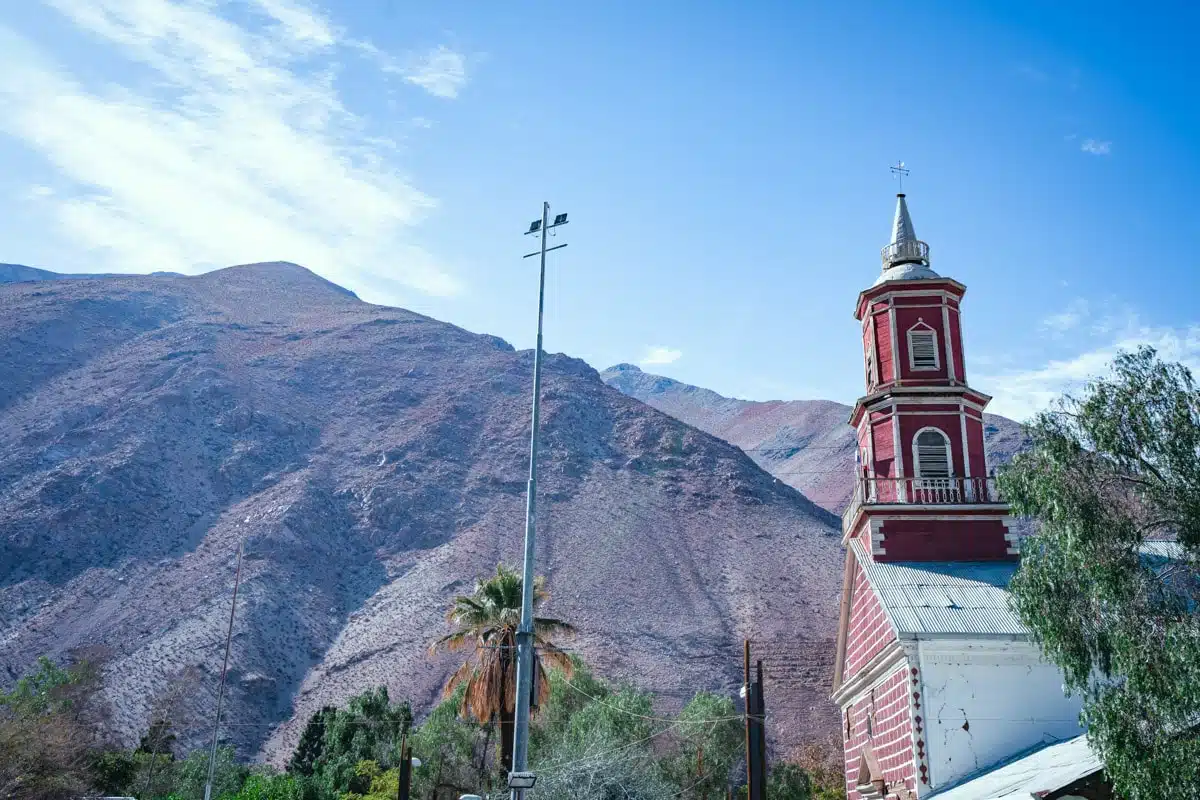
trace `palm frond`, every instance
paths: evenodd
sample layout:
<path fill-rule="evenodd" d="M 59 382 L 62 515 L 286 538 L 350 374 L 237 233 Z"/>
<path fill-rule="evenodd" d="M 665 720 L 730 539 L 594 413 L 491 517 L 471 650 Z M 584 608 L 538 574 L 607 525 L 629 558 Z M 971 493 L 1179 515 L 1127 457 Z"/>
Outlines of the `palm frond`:
<path fill-rule="evenodd" d="M 466 661 L 449 678 L 443 691 L 443 698 L 447 698 L 453 695 L 454 691 L 465 681 L 469 681 L 474 675 L 476 671 L 476 665 L 471 661 Z"/>
<path fill-rule="evenodd" d="M 559 669 L 569 677 L 574 674 L 574 663 L 571 659 L 569 654 L 547 643 L 539 643 L 540 653 L 538 654 L 539 664 L 544 663 L 548 664 Z"/>
<path fill-rule="evenodd" d="M 472 644 L 473 632 L 469 630 L 459 630 L 446 635 L 436 640 L 430 645 L 429 650 L 431 655 L 437 652 L 439 648 L 443 647 L 449 651 L 454 651 L 462 649 Z"/>

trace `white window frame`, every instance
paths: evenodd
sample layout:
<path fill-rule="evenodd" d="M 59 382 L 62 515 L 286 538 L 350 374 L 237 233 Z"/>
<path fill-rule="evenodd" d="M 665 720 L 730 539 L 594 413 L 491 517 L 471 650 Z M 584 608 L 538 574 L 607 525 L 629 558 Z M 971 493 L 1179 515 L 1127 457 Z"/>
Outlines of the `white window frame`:
<path fill-rule="evenodd" d="M 940 348 L 938 344 L 937 330 L 919 318 L 916 324 L 906 330 L 906 340 L 908 351 L 910 371 L 937 371 L 941 369 Z M 917 330 L 929 333 L 934 355 L 934 366 L 916 366 L 912 333 Z"/>
<path fill-rule="evenodd" d="M 913 436 L 911 445 L 915 478 L 927 480 L 937 480 L 952 479 L 956 477 L 951 438 L 944 430 L 936 426 L 926 426 L 917 431 Z M 942 437 L 945 445 L 949 476 L 929 477 L 921 475 L 921 467 L 919 453 L 918 440 L 922 434 L 930 431 L 935 432 Z"/>

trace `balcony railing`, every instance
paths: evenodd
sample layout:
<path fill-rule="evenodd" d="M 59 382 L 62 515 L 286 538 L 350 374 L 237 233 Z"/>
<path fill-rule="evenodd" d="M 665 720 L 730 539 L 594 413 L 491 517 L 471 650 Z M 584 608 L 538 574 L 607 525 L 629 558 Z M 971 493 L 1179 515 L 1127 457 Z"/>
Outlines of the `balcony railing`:
<path fill-rule="evenodd" d="M 879 478 L 859 477 L 853 497 L 846 513 L 847 518 L 852 518 L 857 508 L 865 504 L 916 504 L 953 505 L 996 504 L 1003 503 L 994 477 L 956 478 Z"/>
<path fill-rule="evenodd" d="M 907 239 L 900 242 L 892 243 L 883 247 L 881 251 L 881 259 L 885 270 L 894 264 L 905 262 L 920 261 L 928 264 L 929 254 L 929 247 L 925 242 L 913 239 Z"/>

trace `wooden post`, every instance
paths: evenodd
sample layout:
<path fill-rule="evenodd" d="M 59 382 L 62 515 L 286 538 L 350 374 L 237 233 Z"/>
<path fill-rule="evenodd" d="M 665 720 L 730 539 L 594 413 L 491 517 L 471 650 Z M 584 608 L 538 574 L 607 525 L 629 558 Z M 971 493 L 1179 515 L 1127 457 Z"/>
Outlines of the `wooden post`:
<path fill-rule="evenodd" d="M 411 752 L 407 745 L 407 735 L 403 735 L 401 745 L 401 752 L 400 761 L 398 769 L 398 787 L 397 800 L 409 800 L 410 796 L 411 772 Z"/>
<path fill-rule="evenodd" d="M 747 780 L 747 800 L 758 800 L 755 794 L 753 777 L 754 771 L 752 752 L 751 716 L 754 710 L 752 688 L 750 680 L 750 642 L 747 638 L 744 642 L 744 690 L 746 770 Z"/>
<path fill-rule="evenodd" d="M 764 685 L 762 660 L 758 660 L 756 667 L 755 699 L 756 703 L 756 724 L 758 736 L 758 751 L 757 756 L 759 800 L 766 800 L 767 768 Z"/>

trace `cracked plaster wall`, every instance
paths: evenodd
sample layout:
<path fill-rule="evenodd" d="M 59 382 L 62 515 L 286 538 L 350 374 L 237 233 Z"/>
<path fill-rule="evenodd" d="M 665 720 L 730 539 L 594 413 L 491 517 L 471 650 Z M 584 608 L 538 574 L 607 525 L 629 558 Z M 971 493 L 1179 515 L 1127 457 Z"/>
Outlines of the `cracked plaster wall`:
<path fill-rule="evenodd" d="M 928 752 L 932 789 L 954 784 L 966 776 L 1038 744 L 1070 738 L 1084 731 L 1079 724 L 1080 699 L 1065 697 L 1059 669 L 1040 660 L 1037 648 L 1027 642 L 959 640 L 920 644 L 919 655 L 927 722 Z"/>

